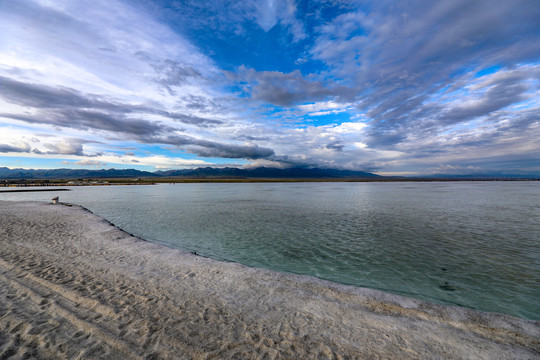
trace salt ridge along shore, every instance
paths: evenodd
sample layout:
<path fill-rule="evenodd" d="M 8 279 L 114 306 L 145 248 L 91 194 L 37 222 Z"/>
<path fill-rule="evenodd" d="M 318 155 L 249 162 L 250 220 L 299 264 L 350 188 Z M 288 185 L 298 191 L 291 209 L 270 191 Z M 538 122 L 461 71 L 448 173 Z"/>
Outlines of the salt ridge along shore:
<path fill-rule="evenodd" d="M 345 286 L 305 276 L 286 274 L 208 259 L 142 240 L 128 234 L 81 207 L 31 202 L 0 202 L 0 359 L 234 359 L 536 359 L 540 358 L 540 322 L 524 320 L 501 314 L 486 313 L 458 307 L 446 307 L 369 289 Z"/>

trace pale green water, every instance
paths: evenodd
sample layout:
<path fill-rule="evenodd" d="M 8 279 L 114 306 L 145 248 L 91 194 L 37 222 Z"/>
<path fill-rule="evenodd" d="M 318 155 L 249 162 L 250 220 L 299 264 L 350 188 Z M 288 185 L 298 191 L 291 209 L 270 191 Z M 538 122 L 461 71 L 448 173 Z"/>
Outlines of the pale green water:
<path fill-rule="evenodd" d="M 146 239 L 218 259 L 238 262 L 252 266 L 315 276 L 340 283 L 374 288 L 444 304 L 460 305 L 482 310 L 500 312 L 540 321 L 540 182 L 455 182 L 451 183 L 263 183 L 217 184 L 209 183 L 144 186 L 72 187 L 70 192 L 11 194 L 0 194 L 0 200 L 49 200 L 58 194 L 61 201 L 81 204 L 129 232 Z"/>

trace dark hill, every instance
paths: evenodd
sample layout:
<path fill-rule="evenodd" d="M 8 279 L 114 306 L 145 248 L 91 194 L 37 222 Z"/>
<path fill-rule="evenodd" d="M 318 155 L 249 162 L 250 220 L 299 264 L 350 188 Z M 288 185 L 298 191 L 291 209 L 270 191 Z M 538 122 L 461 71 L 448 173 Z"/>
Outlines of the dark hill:
<path fill-rule="evenodd" d="M 89 178 L 119 178 L 142 177 L 156 177 L 155 173 L 130 169 L 125 170 L 119 169 L 94 170 L 84 169 L 53 169 L 39 170 L 29 169 L 9 169 L 5 167 L 0 168 L 0 178 L 5 179 L 66 179 Z"/>
<path fill-rule="evenodd" d="M 208 167 L 204 168 L 178 170 L 160 171 L 155 173 L 161 176 L 174 177 L 191 177 L 195 178 L 208 177 L 217 177 L 224 178 L 228 177 L 241 178 L 288 178 L 292 179 L 341 178 L 353 178 L 378 177 L 378 175 L 366 172 L 345 170 L 310 168 L 287 168 L 283 169 L 263 167 L 250 169 L 228 168 L 217 168 Z"/>
<path fill-rule="evenodd" d="M 291 168 L 283 169 L 262 167 L 250 169 L 230 168 L 215 168 L 209 167 L 193 169 L 174 170 L 150 172 L 131 169 L 107 169 L 100 170 L 78 169 L 60 169 L 42 170 L 10 169 L 6 167 L 0 167 L 0 179 L 63 179 L 96 178 L 131 178 L 164 177 L 203 178 L 241 178 L 314 179 L 359 178 L 374 178 L 380 176 L 370 173 L 358 171 L 312 168 Z"/>

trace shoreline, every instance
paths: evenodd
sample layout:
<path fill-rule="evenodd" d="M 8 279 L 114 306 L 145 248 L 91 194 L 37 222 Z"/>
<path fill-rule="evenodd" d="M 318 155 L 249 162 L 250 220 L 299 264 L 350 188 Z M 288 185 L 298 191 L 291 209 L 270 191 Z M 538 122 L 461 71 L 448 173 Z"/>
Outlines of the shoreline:
<path fill-rule="evenodd" d="M 58 189 L 16 189 L 4 190 L 0 190 L 0 194 L 3 193 L 25 192 L 47 192 L 66 191 L 72 191 L 69 189 L 65 189 L 62 188 Z"/>
<path fill-rule="evenodd" d="M 247 183 L 420 183 L 441 182 L 445 183 L 464 182 L 480 183 L 485 182 L 533 182 L 540 181 L 540 178 L 432 178 L 393 178 L 388 178 L 287 178 L 144 178 L 139 180 L 127 179 L 114 179 L 108 178 L 98 179 L 94 182 L 80 182 L 72 183 L 55 179 L 47 180 L 54 182 L 42 183 L 34 183 L 16 182 L 16 180 L 5 180 L 11 183 L 0 183 L 0 188 L 4 187 L 9 188 L 34 187 L 59 187 L 98 186 L 137 185 L 176 184 L 205 183 L 236 183 L 240 184 Z"/>
<path fill-rule="evenodd" d="M 29 356 L 35 358 L 184 358 L 188 359 L 237 358 L 415 358 L 499 358 L 530 359 L 540 357 L 540 322 L 458 307 L 438 305 L 381 291 L 338 284 L 306 276 L 281 273 L 202 257 L 136 238 L 80 206 L 63 206 L 44 203 L 0 201 L 0 358 Z"/>

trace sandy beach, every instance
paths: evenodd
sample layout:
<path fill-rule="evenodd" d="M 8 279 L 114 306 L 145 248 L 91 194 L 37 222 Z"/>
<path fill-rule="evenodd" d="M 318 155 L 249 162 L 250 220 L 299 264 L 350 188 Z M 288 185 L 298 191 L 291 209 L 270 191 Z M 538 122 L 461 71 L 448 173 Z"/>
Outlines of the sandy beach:
<path fill-rule="evenodd" d="M 456 307 L 446 307 L 369 289 L 349 287 L 304 276 L 285 274 L 205 258 L 141 240 L 126 233 L 82 207 L 31 202 L 0 202 L 0 359 L 351 359 L 540 359 L 540 322 L 524 320 L 501 314 L 487 313 Z"/>

